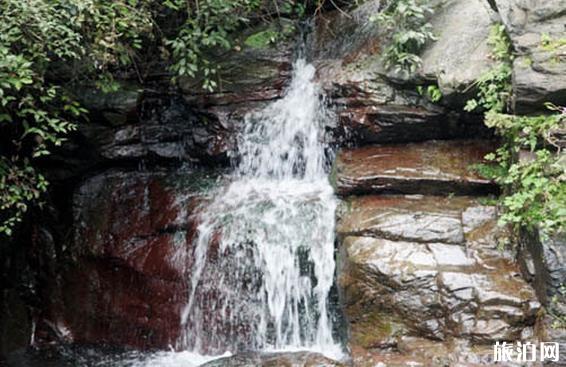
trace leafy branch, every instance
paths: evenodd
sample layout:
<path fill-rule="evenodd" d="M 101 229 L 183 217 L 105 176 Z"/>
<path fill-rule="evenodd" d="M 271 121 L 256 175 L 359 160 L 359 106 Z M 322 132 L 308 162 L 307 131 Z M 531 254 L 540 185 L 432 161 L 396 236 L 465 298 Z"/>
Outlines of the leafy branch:
<path fill-rule="evenodd" d="M 428 20 L 435 10 L 425 1 L 419 0 L 394 0 L 388 2 L 383 11 L 371 18 L 372 20 L 377 22 L 383 29 L 384 34 L 390 34 L 387 38 L 388 44 L 383 53 L 384 64 L 387 69 L 403 74 L 413 74 L 421 67 L 422 61 L 419 55 L 427 43 L 436 40 L 436 38 L 432 31 L 432 26 Z"/>
<path fill-rule="evenodd" d="M 491 69 L 480 77 L 471 87 L 476 87 L 478 90 L 477 97 L 472 99 L 468 100 L 464 109 L 469 112 L 481 109 L 485 111 L 505 112 L 508 108 L 509 103 L 512 91 L 512 66 L 513 58 L 511 41 L 506 33 L 504 25 L 497 24 L 492 27 L 488 43 L 492 47 L 491 57 L 496 63 Z"/>

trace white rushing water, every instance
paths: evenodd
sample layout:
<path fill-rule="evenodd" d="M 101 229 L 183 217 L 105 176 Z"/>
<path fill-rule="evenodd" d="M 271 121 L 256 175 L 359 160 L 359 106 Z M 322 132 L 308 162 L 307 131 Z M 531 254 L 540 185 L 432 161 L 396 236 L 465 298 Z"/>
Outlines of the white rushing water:
<path fill-rule="evenodd" d="M 285 96 L 260 111 L 246 116 L 245 129 L 239 138 L 239 151 L 241 158 L 229 185 L 218 191 L 202 211 L 192 258 L 188 301 L 181 320 L 185 331 L 177 347 L 199 354 L 220 354 L 245 350 L 273 351 L 278 350 L 315 350 L 334 357 L 340 355 L 341 348 L 332 336 L 332 321 L 327 304 L 335 272 L 334 249 L 334 228 L 336 200 L 329 182 L 325 154 L 324 129 L 329 120 L 317 84 L 313 81 L 315 69 L 303 59 L 295 61 L 293 78 Z"/>

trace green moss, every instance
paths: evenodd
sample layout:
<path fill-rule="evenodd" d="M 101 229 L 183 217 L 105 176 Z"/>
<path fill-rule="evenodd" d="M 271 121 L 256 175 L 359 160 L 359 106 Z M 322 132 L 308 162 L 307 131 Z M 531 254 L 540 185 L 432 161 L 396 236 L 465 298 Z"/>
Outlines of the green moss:
<path fill-rule="evenodd" d="M 352 326 L 352 337 L 353 343 L 367 349 L 371 349 L 380 345 L 395 337 L 403 332 L 404 326 L 400 320 L 394 315 L 378 311 L 376 312 L 366 313 L 361 320 Z"/>
<path fill-rule="evenodd" d="M 277 41 L 280 35 L 279 32 L 269 29 L 267 30 L 261 31 L 253 34 L 246 38 L 244 42 L 247 46 L 254 48 L 265 48 Z"/>
<path fill-rule="evenodd" d="M 561 55 L 563 50 L 566 49 L 566 38 L 561 38 L 557 39 L 550 37 L 550 35 L 544 32 L 541 36 L 541 48 L 545 51 L 551 54 L 551 62 L 555 63 L 559 63 L 563 60 Z"/>

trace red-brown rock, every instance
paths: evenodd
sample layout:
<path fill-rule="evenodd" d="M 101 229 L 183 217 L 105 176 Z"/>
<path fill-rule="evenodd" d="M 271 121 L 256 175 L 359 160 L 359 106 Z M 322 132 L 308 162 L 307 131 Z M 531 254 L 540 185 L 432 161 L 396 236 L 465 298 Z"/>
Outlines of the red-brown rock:
<path fill-rule="evenodd" d="M 337 192 L 341 195 L 380 193 L 384 192 L 393 193 L 445 195 L 453 193 L 458 194 L 468 194 L 494 192 L 495 188 L 488 179 L 483 178 L 473 171 L 473 165 L 484 162 L 483 157 L 488 153 L 494 150 L 493 144 L 485 141 L 465 140 L 456 140 L 452 141 L 432 141 L 402 145 L 386 145 L 344 150 L 337 157 L 335 169 L 335 183 Z"/>
<path fill-rule="evenodd" d="M 182 311 L 187 301 L 193 239 L 202 197 L 199 185 L 207 183 L 205 179 L 189 173 L 170 173 L 110 172 L 93 177 L 82 184 L 73 198 L 74 212 L 74 252 L 76 260 L 64 273 L 53 289 L 61 297 L 52 297 L 53 303 L 41 324 L 53 330 L 58 337 L 81 344 L 102 344 L 142 348 L 166 348 L 175 343 L 181 332 L 180 321 Z"/>

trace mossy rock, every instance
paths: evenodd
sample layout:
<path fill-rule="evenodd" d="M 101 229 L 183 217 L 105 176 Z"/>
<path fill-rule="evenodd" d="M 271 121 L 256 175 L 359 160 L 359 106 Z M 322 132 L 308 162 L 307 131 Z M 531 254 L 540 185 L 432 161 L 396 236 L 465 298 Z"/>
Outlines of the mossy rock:
<path fill-rule="evenodd" d="M 405 334 L 406 327 L 401 320 L 394 315 L 381 311 L 369 313 L 361 315 L 360 319 L 352 324 L 352 331 L 351 344 L 369 349 L 392 345 L 396 343 L 396 338 Z"/>

